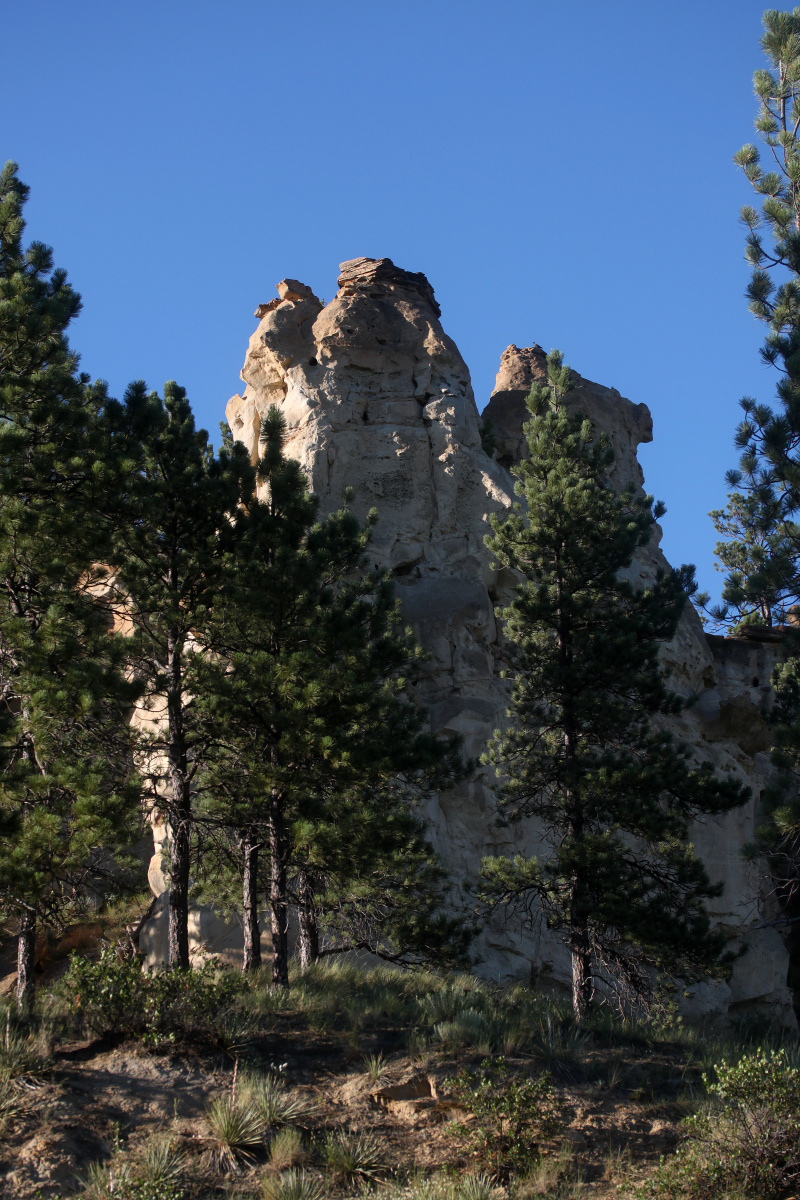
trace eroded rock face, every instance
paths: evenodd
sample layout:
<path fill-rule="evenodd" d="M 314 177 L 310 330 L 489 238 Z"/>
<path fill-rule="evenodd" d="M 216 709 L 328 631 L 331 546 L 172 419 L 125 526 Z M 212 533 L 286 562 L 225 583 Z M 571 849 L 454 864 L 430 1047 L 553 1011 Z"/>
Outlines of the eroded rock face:
<path fill-rule="evenodd" d="M 380 514 L 371 549 L 374 563 L 393 568 L 403 609 L 430 656 L 415 686 L 416 697 L 427 706 L 433 729 L 461 732 L 467 755 L 477 756 L 504 716 L 507 683 L 499 677 L 503 658 L 493 609 L 510 596 L 515 580 L 493 570 L 484 541 L 491 513 L 508 508 L 513 496 L 511 466 L 527 451 L 521 427 L 527 415 L 523 401 L 534 379 L 544 377 L 544 353 L 538 346 L 506 349 L 488 409 L 499 442 L 496 460 L 482 450 L 479 417 L 466 364 L 441 325 L 433 291 L 425 277 L 398 269 L 388 260 L 357 259 L 342 265 L 337 296 L 326 308 L 302 283 L 289 279 L 278 285 L 279 300 L 261 306 L 241 376 L 247 387 L 227 404 L 227 417 L 234 436 L 248 446 L 255 462 L 261 424 L 271 403 L 279 404 L 288 424 L 287 453 L 302 461 L 325 513 L 337 507 L 347 486 L 355 489 L 354 507 L 362 518 L 374 506 Z M 756 799 L 769 772 L 761 718 L 772 649 L 710 644 L 691 608 L 664 656 L 676 690 L 700 699 L 675 722 L 676 733 L 721 770 L 751 783 Z M 750 943 L 752 949 L 739 961 L 731 983 L 698 988 L 693 1004 L 698 1013 L 765 1006 L 790 1024 L 794 1019 L 786 983 L 788 957 L 776 929 L 758 929 L 771 914 L 763 881 L 739 854 L 754 832 L 755 798 L 747 807 L 696 828 L 695 841 L 713 876 L 727 885 L 713 912 L 737 940 Z M 456 879 L 475 875 L 485 853 L 531 853 L 536 845 L 535 829 L 498 829 L 494 823 L 491 773 L 481 766 L 469 780 L 431 802 L 429 816 L 437 846 Z M 488 925 L 479 939 L 480 970 L 494 978 L 543 976 L 565 984 L 570 975 L 567 951 L 545 931 L 525 932 L 498 923 Z M 579 378 L 570 402 L 610 434 L 617 455 L 614 475 L 620 485 L 644 482 L 635 447 L 653 437 L 648 407 L 630 402 L 612 390 Z M 665 561 L 655 539 L 631 568 L 632 579 L 645 583 Z"/>

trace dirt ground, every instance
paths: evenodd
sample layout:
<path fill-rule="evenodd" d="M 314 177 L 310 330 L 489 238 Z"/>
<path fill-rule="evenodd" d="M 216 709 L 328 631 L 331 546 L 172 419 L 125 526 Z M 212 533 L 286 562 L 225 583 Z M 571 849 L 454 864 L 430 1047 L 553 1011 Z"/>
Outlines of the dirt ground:
<path fill-rule="evenodd" d="M 0 1195 L 21 1200 L 81 1194 L 79 1179 L 91 1163 L 106 1159 L 120 1146 L 135 1153 L 150 1138 L 167 1130 L 184 1151 L 191 1166 L 191 1196 L 253 1195 L 264 1170 L 264 1159 L 223 1180 L 209 1165 L 209 1132 L 203 1115 L 211 1100 L 233 1089 L 234 1062 L 224 1056 L 190 1052 L 155 1053 L 136 1043 L 118 1044 L 97 1040 L 65 1045 L 54 1051 L 52 1072 L 22 1088 L 21 1112 L 8 1127 L 0 1149 Z M 456 1058 L 429 1052 L 413 1059 L 398 1051 L 392 1032 L 366 1034 L 359 1043 L 342 1035 L 300 1028 L 289 1018 L 278 1018 L 270 1037 L 254 1046 L 251 1054 L 261 1070 L 278 1069 L 296 1093 L 315 1102 L 314 1114 L 304 1123 L 309 1144 L 337 1127 L 377 1133 L 384 1144 L 388 1166 L 400 1170 L 449 1168 L 459 1173 L 473 1166 L 450 1122 L 467 1116 L 449 1096 L 448 1080 L 464 1065 L 475 1065 L 480 1057 L 468 1051 Z M 555 1156 L 566 1141 L 572 1152 L 572 1179 L 569 1195 L 615 1196 L 621 1175 L 644 1177 L 662 1154 L 675 1146 L 692 1074 L 678 1050 L 644 1048 L 634 1053 L 597 1049 L 584 1056 L 579 1066 L 553 1066 L 557 1092 L 573 1111 L 566 1132 L 544 1152 Z M 385 1074 L 376 1084 L 363 1070 L 364 1055 L 380 1051 L 387 1055 Z M 507 1060 L 514 1070 L 539 1074 L 542 1064 L 521 1054 Z M 355 1195 L 353 1188 L 330 1194 Z"/>

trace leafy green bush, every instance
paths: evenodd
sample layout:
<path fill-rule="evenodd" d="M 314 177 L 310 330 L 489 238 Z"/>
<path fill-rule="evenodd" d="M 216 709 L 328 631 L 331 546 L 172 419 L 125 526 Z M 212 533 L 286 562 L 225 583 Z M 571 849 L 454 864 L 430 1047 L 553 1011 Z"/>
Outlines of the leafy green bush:
<path fill-rule="evenodd" d="M 529 1171 L 541 1158 L 540 1143 L 553 1137 L 563 1128 L 566 1109 L 554 1093 L 552 1084 L 545 1074 L 535 1077 L 511 1074 L 504 1056 L 483 1060 L 478 1070 L 464 1070 L 449 1081 L 455 1099 L 476 1118 L 474 1125 L 456 1124 L 452 1131 L 467 1142 L 471 1151 L 497 1180 Z"/>
<path fill-rule="evenodd" d="M 709 1093 L 709 1105 L 685 1122 L 686 1143 L 660 1165 L 653 1178 L 635 1190 L 636 1197 L 687 1198 L 694 1200 L 717 1200 L 721 1196 L 751 1200 L 777 1200 L 797 1190 L 800 1179 L 800 1070 L 787 1064 L 784 1050 L 765 1052 L 760 1049 L 743 1057 L 736 1065 L 717 1065 L 715 1083 L 703 1076 Z"/>
<path fill-rule="evenodd" d="M 244 988 L 241 976 L 210 963 L 195 971 L 174 971 L 146 974 L 137 960 L 119 960 L 111 949 L 105 949 L 97 962 L 75 956 L 59 985 L 60 994 L 76 1019 L 95 1034 L 115 1034 L 137 1039 L 153 1047 L 178 1043 L 190 1037 L 194 1041 L 205 1041 L 226 1050 L 242 1038 L 241 1030 L 234 1034 L 232 1027 L 236 1020 L 236 1003 Z"/>

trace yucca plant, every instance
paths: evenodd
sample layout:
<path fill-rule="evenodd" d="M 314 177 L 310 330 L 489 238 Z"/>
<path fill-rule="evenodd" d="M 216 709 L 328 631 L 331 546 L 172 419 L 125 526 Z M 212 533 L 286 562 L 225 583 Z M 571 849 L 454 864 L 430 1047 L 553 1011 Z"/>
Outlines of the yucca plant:
<path fill-rule="evenodd" d="M 463 1008 L 455 1013 L 452 1019 L 438 1023 L 434 1029 L 435 1035 L 444 1045 L 455 1048 L 467 1045 L 471 1045 L 480 1049 L 482 1053 L 489 1054 L 502 1044 L 506 1030 L 506 1024 L 502 1019 L 470 1008 Z"/>
<path fill-rule="evenodd" d="M 242 1094 L 259 1115 L 265 1127 L 278 1128 L 288 1125 L 299 1124 L 312 1115 L 316 1108 L 313 1101 L 292 1095 L 281 1079 L 273 1074 L 247 1076 L 242 1085 Z"/>
<path fill-rule="evenodd" d="M 369 1181 L 377 1179 L 385 1170 L 386 1166 L 380 1139 L 373 1133 L 354 1133 L 342 1129 L 328 1134 L 322 1146 L 322 1154 L 323 1160 L 334 1179 L 348 1182 L 357 1178 Z"/>
<path fill-rule="evenodd" d="M 21 1110 L 19 1095 L 9 1074 L 5 1071 L 0 1071 L 0 1135 L 4 1133 L 7 1127 L 13 1119 Z"/>
<path fill-rule="evenodd" d="M 555 1017 L 548 1008 L 534 1030 L 530 1043 L 530 1051 L 538 1058 L 545 1063 L 552 1073 L 567 1082 L 575 1079 L 576 1071 L 570 1066 L 579 1056 L 580 1050 L 586 1045 L 589 1035 L 576 1025 L 567 1026 Z"/>
<path fill-rule="evenodd" d="M 364 1072 L 374 1085 L 380 1085 L 387 1073 L 387 1065 L 385 1057 L 381 1052 L 377 1054 L 365 1055 L 362 1060 Z"/>
<path fill-rule="evenodd" d="M 4 1028 L 0 1037 L 0 1071 L 12 1079 L 24 1079 L 30 1082 L 36 1082 L 51 1069 L 52 1061 L 35 1036 L 26 1036 L 12 1029 L 8 1013 Z"/>
<path fill-rule="evenodd" d="M 265 1200 L 325 1200 L 325 1191 L 321 1182 L 308 1174 L 303 1170 L 289 1170 L 278 1176 L 265 1176 L 261 1183 L 262 1194 Z"/>
<path fill-rule="evenodd" d="M 173 1139 L 167 1136 L 153 1138 L 148 1144 L 137 1172 L 137 1179 L 144 1183 L 153 1187 L 164 1187 L 179 1183 L 186 1173 L 186 1155 L 176 1147 Z"/>
<path fill-rule="evenodd" d="M 112 1200 L 116 1197 L 124 1197 L 132 1182 L 130 1165 L 116 1154 L 110 1163 L 97 1162 L 90 1164 L 85 1176 L 78 1176 L 78 1181 L 82 1189 L 83 1200 Z"/>
<path fill-rule="evenodd" d="M 245 1012 L 238 1010 L 234 1010 L 222 1014 L 213 1021 L 213 1034 L 217 1047 L 234 1060 L 247 1049 L 253 1039 L 256 1030 L 257 1022 L 255 1014 Z"/>
<path fill-rule="evenodd" d="M 466 1010 L 476 1011 L 485 1007 L 485 995 L 480 991 L 468 991 L 463 987 L 448 985 L 440 990 L 423 996 L 418 1002 L 421 1018 L 430 1025 L 453 1020 L 457 1014 Z"/>
<path fill-rule="evenodd" d="M 230 1096 L 223 1096 L 212 1103 L 206 1111 L 206 1118 L 214 1144 L 211 1154 L 212 1161 L 220 1171 L 238 1170 L 239 1161 L 252 1162 L 254 1149 L 263 1143 L 265 1123 L 260 1113 L 253 1104 L 240 1104 Z"/>

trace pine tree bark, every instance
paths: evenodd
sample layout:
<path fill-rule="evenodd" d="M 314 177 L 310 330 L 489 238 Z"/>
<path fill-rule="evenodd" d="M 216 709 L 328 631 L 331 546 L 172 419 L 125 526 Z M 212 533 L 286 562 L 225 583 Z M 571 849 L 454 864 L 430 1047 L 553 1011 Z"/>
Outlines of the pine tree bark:
<path fill-rule="evenodd" d="M 570 880 L 569 893 L 569 909 L 573 1012 L 577 1023 L 582 1022 L 592 1000 L 593 986 L 588 919 L 584 908 L 582 880 L 576 873 Z M 571 696 L 568 691 L 562 697 L 565 776 L 568 782 L 574 770 L 577 752 L 577 728 Z M 572 662 L 572 630 L 561 603 L 565 588 L 565 581 L 558 577 L 557 588 L 559 611 L 557 631 L 562 678 L 567 682 Z M 568 835 L 574 843 L 580 842 L 583 832 L 583 821 L 579 797 L 571 787 L 566 790 L 566 800 L 571 812 L 568 824 Z"/>
<path fill-rule="evenodd" d="M 243 886 L 243 925 L 244 939 L 242 972 L 256 971 L 261 965 L 260 928 L 258 918 L 258 868 L 260 844 L 256 841 L 252 830 L 248 830 L 245 836 L 243 851 L 244 857 Z"/>
<path fill-rule="evenodd" d="M 572 965 L 572 994 L 573 1010 L 576 1022 L 580 1024 L 585 1017 L 593 998 L 593 980 L 588 925 L 575 911 L 580 905 L 576 902 L 571 927 L 570 942 Z"/>
<path fill-rule="evenodd" d="M 283 815 L 283 797 L 277 789 L 273 789 L 270 800 L 269 821 L 270 863 L 270 904 L 272 947 L 272 986 L 288 986 L 288 907 L 286 889 L 285 835 Z"/>
<path fill-rule="evenodd" d="M 306 869 L 301 869 L 298 873 L 298 912 L 299 940 L 298 951 L 300 967 L 303 971 L 319 959 L 319 940 L 316 910 L 313 891 Z"/>
<path fill-rule="evenodd" d="M 190 966 L 188 938 L 188 901 L 190 870 L 191 795 L 188 774 L 188 759 L 185 727 L 183 717 L 182 659 L 183 641 L 175 630 L 168 633 L 167 664 L 168 685 L 167 700 L 168 726 L 168 753 L 170 788 L 170 821 L 171 829 L 169 905 L 168 910 L 168 968 L 189 970 Z"/>
<path fill-rule="evenodd" d="M 21 917 L 18 936 L 17 959 L 17 979 L 16 1002 L 18 1011 L 22 1012 L 30 1007 L 33 1003 L 35 988 L 34 970 L 35 966 L 36 916 L 35 911 L 25 909 Z"/>

